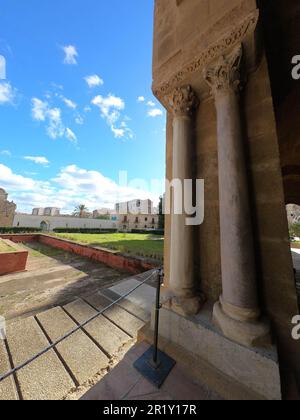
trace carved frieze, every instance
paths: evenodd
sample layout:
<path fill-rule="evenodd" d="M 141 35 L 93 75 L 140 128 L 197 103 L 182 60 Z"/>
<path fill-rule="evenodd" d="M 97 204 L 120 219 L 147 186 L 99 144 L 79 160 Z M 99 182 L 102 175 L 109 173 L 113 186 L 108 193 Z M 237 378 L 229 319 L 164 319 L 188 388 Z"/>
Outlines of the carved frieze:
<path fill-rule="evenodd" d="M 192 74 L 202 70 L 211 62 L 225 53 L 232 47 L 238 44 L 241 44 L 244 39 L 250 34 L 254 32 L 258 22 L 259 14 L 258 10 L 252 13 L 239 24 L 229 33 L 225 34 L 220 40 L 207 48 L 196 58 L 182 69 L 175 74 L 167 81 L 159 85 L 160 84 L 153 85 L 153 92 L 155 96 L 163 102 L 164 102 L 164 97 L 172 92 L 172 91 L 179 83 L 183 83 Z"/>

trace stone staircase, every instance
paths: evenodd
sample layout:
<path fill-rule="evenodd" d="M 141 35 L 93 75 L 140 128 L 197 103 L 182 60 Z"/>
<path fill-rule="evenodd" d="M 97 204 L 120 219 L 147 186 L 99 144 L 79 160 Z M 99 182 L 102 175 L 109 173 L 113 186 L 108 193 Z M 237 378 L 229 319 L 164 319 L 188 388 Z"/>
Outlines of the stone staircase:
<path fill-rule="evenodd" d="M 68 398 L 80 389 L 85 392 L 111 369 L 135 343 L 138 331 L 150 320 L 151 307 L 155 299 L 155 289 L 145 283 L 129 297 L 111 308 L 39 358 L 19 371 L 14 375 L 0 383 L 0 400 L 8 399 L 13 400 L 56 400 Z M 131 279 L 116 286 L 75 301 L 63 307 L 59 306 L 41 313 L 36 316 L 19 320 L 7 326 L 7 339 L 0 342 L 0 376 L 12 368 L 24 362 L 63 336 L 71 330 L 94 315 L 140 283 L 138 279 Z"/>

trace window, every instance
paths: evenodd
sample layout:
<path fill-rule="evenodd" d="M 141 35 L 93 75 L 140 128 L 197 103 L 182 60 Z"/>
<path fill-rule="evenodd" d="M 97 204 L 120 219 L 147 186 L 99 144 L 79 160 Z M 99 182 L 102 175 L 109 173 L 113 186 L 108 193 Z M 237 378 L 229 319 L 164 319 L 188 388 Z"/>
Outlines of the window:
<path fill-rule="evenodd" d="M 135 222 L 135 223 L 139 223 L 139 220 L 137 216 Z"/>
<path fill-rule="evenodd" d="M 149 221 L 148 220 L 148 218 L 145 218 L 145 222 Z"/>

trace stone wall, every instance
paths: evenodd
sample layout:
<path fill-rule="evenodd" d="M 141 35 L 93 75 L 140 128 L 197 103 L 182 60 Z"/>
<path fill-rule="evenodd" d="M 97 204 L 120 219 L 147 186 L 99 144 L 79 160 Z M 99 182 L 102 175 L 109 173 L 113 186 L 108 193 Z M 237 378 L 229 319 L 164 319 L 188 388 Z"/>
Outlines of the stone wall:
<path fill-rule="evenodd" d="M 2 189 L 0 189 L 0 227 L 9 227 L 13 225 L 14 216 L 15 214 L 16 206 L 13 202 L 9 202 L 7 199 L 7 193 Z"/>
<path fill-rule="evenodd" d="M 205 223 L 198 227 L 194 243 L 195 251 L 193 272 L 197 280 L 198 287 L 202 289 L 209 301 L 216 302 L 222 290 L 221 275 L 218 174 L 217 125 L 214 101 L 204 81 L 203 70 L 206 65 L 238 43 L 243 45 L 244 88 L 240 104 L 245 142 L 244 146 L 246 157 L 251 203 L 251 210 L 256 254 L 257 276 L 260 304 L 263 311 L 270 319 L 275 328 L 275 335 L 279 342 L 280 354 L 285 360 L 300 371 L 300 358 L 296 348 L 298 344 L 291 339 L 291 320 L 298 310 L 288 232 L 288 228 L 278 138 L 268 65 L 261 30 L 260 11 L 255 0 L 173 0 L 156 0 L 153 65 L 153 92 L 168 110 L 167 97 L 175 87 L 190 84 L 200 99 L 200 105 L 197 113 L 194 130 L 195 146 L 191 164 L 195 164 L 197 177 L 205 179 Z M 167 123 L 167 178 L 172 179 L 172 159 L 173 117 L 169 111 Z M 166 216 L 165 269 L 166 275 L 165 284 L 168 288 L 170 273 L 171 217 Z"/>
<path fill-rule="evenodd" d="M 24 214 L 16 214 L 13 221 L 13 226 L 18 227 L 41 228 L 41 224 L 44 222 L 47 226 L 47 231 L 52 231 L 56 228 L 78 228 L 101 229 L 118 229 L 118 222 L 109 220 L 105 220 L 97 219 L 61 216 L 39 216 Z"/>

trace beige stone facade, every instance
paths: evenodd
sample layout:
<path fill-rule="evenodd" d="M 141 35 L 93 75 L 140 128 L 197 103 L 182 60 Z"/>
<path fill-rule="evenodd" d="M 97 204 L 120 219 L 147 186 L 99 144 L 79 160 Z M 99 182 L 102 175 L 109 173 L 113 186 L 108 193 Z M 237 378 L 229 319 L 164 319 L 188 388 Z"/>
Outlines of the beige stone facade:
<path fill-rule="evenodd" d="M 128 214 L 124 215 L 118 215 L 119 221 L 118 220 L 118 225 L 119 229 L 124 231 L 141 230 L 151 230 L 158 229 L 158 215 L 152 214 Z"/>
<path fill-rule="evenodd" d="M 15 215 L 16 205 L 12 202 L 8 201 L 8 195 L 4 189 L 0 188 L 0 227 L 9 227 L 13 225 L 14 215 Z"/>
<path fill-rule="evenodd" d="M 153 65 L 153 92 L 168 112 L 167 127 L 167 179 L 172 180 L 176 163 L 178 137 L 189 150 L 190 165 L 193 170 L 193 178 L 205 179 L 205 222 L 194 229 L 193 243 L 180 243 L 181 248 L 190 247 L 193 256 L 189 264 L 187 254 L 182 254 L 185 275 L 180 277 L 183 291 L 193 278 L 195 296 L 204 295 L 209 303 L 215 304 L 215 321 L 227 337 L 248 346 L 254 345 L 256 339 L 276 339 L 283 369 L 290 369 L 300 375 L 300 360 L 299 343 L 291 338 L 291 320 L 299 311 L 295 286 L 286 212 L 286 203 L 299 204 L 298 168 L 300 161 L 298 135 L 292 136 L 292 127 L 299 126 L 300 82 L 296 87 L 288 71 L 295 45 L 292 40 L 300 22 L 299 7 L 292 1 L 261 2 L 254 0 L 156 0 Z M 178 90 L 188 88 L 193 91 L 199 103 L 192 119 L 190 132 L 186 135 L 182 125 L 178 128 L 177 115 L 170 103 Z M 178 230 L 171 214 L 166 219 L 165 274 L 165 287 L 179 296 L 178 287 L 174 283 L 175 246 Z M 274 64 L 280 46 L 281 69 L 287 81 L 280 86 Z M 181 115 L 187 118 L 191 109 L 183 93 Z M 272 31 L 278 24 L 285 34 L 272 39 Z M 270 2 L 273 15 L 266 18 Z M 181 234 L 181 238 L 190 241 L 191 236 Z M 281 37 L 279 45 L 271 44 Z M 293 16 L 293 26 L 288 28 Z"/>

